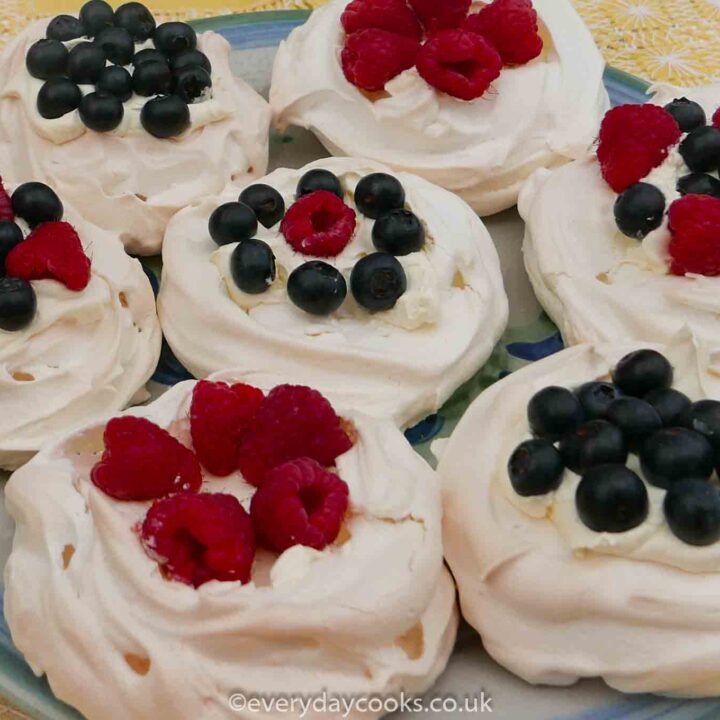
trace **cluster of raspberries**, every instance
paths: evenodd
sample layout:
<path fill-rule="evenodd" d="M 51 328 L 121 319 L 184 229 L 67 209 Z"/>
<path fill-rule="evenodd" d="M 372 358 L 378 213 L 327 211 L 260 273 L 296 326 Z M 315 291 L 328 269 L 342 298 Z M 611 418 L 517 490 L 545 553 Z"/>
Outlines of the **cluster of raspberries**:
<path fill-rule="evenodd" d="M 603 178 L 615 192 L 621 193 L 640 181 L 665 161 L 671 149 L 680 143 L 683 134 L 675 118 L 663 108 L 652 104 L 625 105 L 609 110 L 601 125 L 597 154 Z M 671 239 L 669 248 L 671 273 L 677 275 L 695 274 L 709 276 L 720 276 L 720 199 L 708 195 L 688 194 L 670 204 L 668 217 Z M 720 129 L 720 107 L 712 117 L 712 126 Z"/>
<path fill-rule="evenodd" d="M 245 384 L 201 381 L 194 388 L 190 410 L 192 450 L 167 431 L 142 417 L 126 416 L 113 419 L 105 427 L 103 456 L 91 471 L 92 482 L 109 496 L 121 501 L 153 501 L 138 532 L 147 554 L 158 562 L 165 577 L 197 587 L 211 580 L 249 582 L 257 544 L 279 554 L 297 544 L 321 550 L 337 538 L 349 503 L 348 485 L 329 469 L 353 444 L 342 421 L 322 394 L 304 386 L 278 385 L 266 397 L 261 390 Z M 233 494 L 202 492 L 203 469 L 214 478 L 225 477 L 239 470 L 246 481 L 257 488 L 248 513 Z"/>
<path fill-rule="evenodd" d="M 470 14 L 471 0 L 353 0 L 344 11 L 341 19 L 346 36 L 341 58 L 343 70 L 348 81 L 365 91 L 383 91 L 387 82 L 415 65 L 422 79 L 438 90 L 456 98 L 468 101 L 481 97 L 500 74 L 504 65 L 522 65 L 539 56 L 543 48 L 543 41 L 538 30 L 538 19 L 531 0 L 495 0 L 476 13 Z"/>

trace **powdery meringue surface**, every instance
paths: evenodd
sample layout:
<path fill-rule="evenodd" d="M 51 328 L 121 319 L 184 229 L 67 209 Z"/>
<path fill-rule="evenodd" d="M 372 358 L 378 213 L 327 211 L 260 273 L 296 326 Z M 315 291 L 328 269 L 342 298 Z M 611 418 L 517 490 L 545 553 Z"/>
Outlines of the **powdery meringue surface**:
<path fill-rule="evenodd" d="M 526 268 L 539 301 L 560 329 L 567 344 L 590 342 L 618 342 L 635 339 L 666 344 L 685 324 L 712 345 L 720 343 L 720 278 L 694 275 L 677 277 L 668 273 L 670 234 L 666 222 L 640 242 L 622 235 L 615 224 L 613 207 L 618 196 L 602 178 L 599 164 L 594 154 L 553 171 L 538 170 L 523 187 L 518 208 L 526 224 L 524 251 Z M 690 172 L 674 147 L 665 162 L 643 180 L 660 188 L 666 196 L 667 207 L 680 196 L 676 189 L 677 179 Z M 710 118 L 720 102 L 720 85 L 695 89 L 660 87 L 652 102 L 663 106 L 674 98 L 687 97 L 702 104 Z"/>
<path fill-rule="evenodd" d="M 164 334 L 180 361 L 198 378 L 227 367 L 261 367 L 280 375 L 289 374 L 310 385 L 318 385 L 351 394 L 354 404 L 373 414 L 391 417 L 404 426 L 438 409 L 463 382 L 472 377 L 489 357 L 507 322 L 508 307 L 496 251 L 482 222 L 461 199 L 419 178 L 403 173 L 396 175 L 406 190 L 406 204 L 425 224 L 428 243 L 423 251 L 399 259 L 406 269 L 409 289 L 392 311 L 371 314 L 355 304 L 349 288 L 349 272 L 360 257 L 375 250 L 371 239 L 372 221 L 359 214 L 355 237 L 341 255 L 327 261 L 341 269 L 348 281 L 348 298 L 338 312 L 324 319 L 305 314 L 289 300 L 284 284 L 292 269 L 312 258 L 294 252 L 281 234 L 278 225 L 268 231 L 260 226 L 257 236 L 270 244 L 277 258 L 278 280 L 265 294 L 249 296 L 237 290 L 229 272 L 229 259 L 235 244 L 218 249 L 208 233 L 208 218 L 220 203 L 237 199 L 237 190 L 231 187 L 222 195 L 176 215 L 168 229 L 163 250 L 164 269 L 158 307 Z M 352 206 L 352 193 L 359 179 L 372 172 L 389 172 L 386 167 L 365 160 L 324 159 L 299 170 L 279 169 L 261 181 L 279 190 L 288 208 L 293 203 L 298 179 L 311 168 L 325 168 L 340 177 L 346 190 L 345 201 Z"/>
<path fill-rule="evenodd" d="M 37 297 L 37 313 L 31 324 L 21 331 L 9 332 L 0 330 L 0 400 L 3 410 L 0 414 L 0 467 L 13 469 L 30 458 L 44 444 L 65 433 L 125 407 L 136 397 L 142 398 L 145 383 L 155 370 L 160 353 L 161 335 L 152 288 L 139 262 L 127 256 L 117 239 L 68 213 L 66 207 L 66 218 L 77 230 L 86 253 L 92 260 L 90 283 L 82 292 L 73 292 L 56 280 L 31 281 Z"/>
<path fill-rule="evenodd" d="M 491 214 L 515 205 L 521 184 L 536 168 L 557 166 L 582 155 L 593 140 L 600 120 L 610 105 L 602 80 L 604 63 L 591 35 L 568 0 L 533 0 L 543 26 L 546 48 L 542 57 L 524 66 L 506 68 L 483 97 L 467 103 L 430 88 L 413 67 L 392 80 L 386 87 L 387 96 L 373 101 L 345 79 L 340 62 L 344 33 L 339 19 L 350 0 L 336 0 L 316 11 L 305 25 L 295 30 L 280 47 L 274 67 L 270 101 L 278 126 L 298 125 L 312 130 L 332 154 L 373 158 L 397 169 L 415 173 L 462 196 L 481 215 Z M 474 11 L 484 4 L 476 2 Z"/>
<path fill-rule="evenodd" d="M 506 466 L 513 448 L 530 436 L 526 413 L 528 401 L 537 390 L 550 385 L 574 387 L 586 381 L 605 377 L 620 358 L 639 345 L 579 345 L 521 370 L 487 390 L 469 409 L 443 452 L 439 467 L 444 497 L 444 540 L 447 560 L 458 586 L 463 615 L 481 635 L 486 649 L 501 664 L 531 683 L 568 685 L 584 677 L 602 677 L 610 686 L 625 692 L 654 692 L 685 696 L 720 695 L 720 625 L 716 610 L 720 581 L 720 544 L 696 549 L 673 536 L 662 517 L 662 492 L 649 486 L 651 513 L 643 526 L 623 534 L 593 533 L 580 522 L 573 503 L 577 476 L 567 470 L 561 489 L 548 496 L 525 500 L 512 492 Z M 664 351 L 675 367 L 675 387 L 696 398 L 720 398 L 720 357 L 685 331 Z"/>
<path fill-rule="evenodd" d="M 43 120 L 36 110 L 38 83 L 28 74 L 24 61 L 29 47 L 46 33 L 47 21 L 39 21 L 20 34 L 4 51 L 0 58 L 0 141 L 7 146 L 3 154 L 3 176 L 17 184 L 32 179 L 48 183 L 86 219 L 120 237 L 128 251 L 146 255 L 159 253 L 167 221 L 180 209 L 206 196 L 218 193 L 231 181 L 243 182 L 262 175 L 267 169 L 270 111 L 266 102 L 248 85 L 233 75 L 229 62 L 231 48 L 224 38 L 209 31 L 198 36 L 198 48 L 208 56 L 213 68 L 213 100 L 190 107 L 194 126 L 181 137 L 162 141 L 139 129 L 132 132 L 124 125 L 114 133 L 103 134 L 85 129 L 76 112 L 55 121 Z M 138 114 L 142 104 L 136 103 L 127 113 Z M 134 116 L 129 126 L 138 125 Z"/>
<path fill-rule="evenodd" d="M 7 505 L 18 527 L 5 574 L 5 614 L 16 645 L 38 673 L 46 672 L 55 695 L 78 708 L 88 720 L 154 719 L 160 716 L 194 719 L 253 717 L 230 709 L 227 698 L 236 691 L 254 694 L 331 692 L 363 695 L 425 691 L 445 667 L 454 642 L 457 625 L 454 586 L 442 560 L 439 488 L 434 474 L 389 421 L 368 418 L 352 409 L 352 400 L 330 397 L 337 411 L 357 428 L 358 443 L 337 461 L 338 472 L 350 487 L 351 509 L 339 542 L 321 552 L 298 546 L 277 557 L 260 553 L 249 585 L 212 581 L 197 589 L 162 578 L 158 565 L 145 554 L 132 527 L 143 518 L 150 503 L 120 503 L 107 497 L 89 481 L 89 471 L 102 449 L 102 423 L 50 445 L 10 479 L 6 491 Z M 193 382 L 184 382 L 147 407 L 132 409 L 189 441 L 188 414 Z M 247 507 L 253 491 L 238 474 L 225 479 L 208 478 L 205 491 L 233 493 Z M 226 372 L 217 378 L 252 383 L 269 391 L 279 380 L 268 375 Z"/>

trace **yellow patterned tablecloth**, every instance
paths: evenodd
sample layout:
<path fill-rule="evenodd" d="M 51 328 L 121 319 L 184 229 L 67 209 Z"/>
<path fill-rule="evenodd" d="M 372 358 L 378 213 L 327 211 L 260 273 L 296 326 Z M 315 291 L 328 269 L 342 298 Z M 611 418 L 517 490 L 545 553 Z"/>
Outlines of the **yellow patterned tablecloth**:
<path fill-rule="evenodd" d="M 720 0 L 573 0 L 592 30 L 609 63 L 618 68 L 652 81 L 665 81 L 680 85 L 695 85 L 720 81 Z M 151 0 L 148 4 L 158 17 L 166 19 L 171 17 L 193 18 L 256 10 L 288 8 L 309 8 L 323 4 L 324 0 L 166 0 Z M 64 12 L 76 11 L 82 0 L 0 0 L 0 43 L 4 42 L 32 19 Z"/>

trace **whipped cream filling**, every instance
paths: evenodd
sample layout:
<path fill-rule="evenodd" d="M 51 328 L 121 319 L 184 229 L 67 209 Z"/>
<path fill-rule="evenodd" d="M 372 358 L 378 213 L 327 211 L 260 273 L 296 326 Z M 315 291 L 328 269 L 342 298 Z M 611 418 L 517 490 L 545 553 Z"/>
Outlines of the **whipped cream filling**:
<path fill-rule="evenodd" d="M 622 235 L 616 226 L 613 210 L 617 195 L 604 181 L 595 155 L 588 154 L 585 158 L 553 171 L 537 170 L 522 189 L 518 209 L 526 224 L 524 251 L 526 267 L 539 301 L 561 330 L 566 343 L 599 342 L 621 342 L 631 337 L 666 345 L 680 329 L 686 325 L 712 345 L 720 342 L 720 278 L 697 275 L 675 276 L 669 273 L 669 233 L 666 217 L 663 225 L 640 242 Z M 666 195 L 667 207 L 680 196 L 676 188 L 677 180 L 690 172 L 674 146 L 664 162 L 643 180 L 655 185 Z M 685 96 L 700 103 L 711 117 L 720 97 L 720 86 L 696 89 L 664 88 L 651 101 L 662 106 L 675 98 Z"/>
<path fill-rule="evenodd" d="M 81 292 L 73 292 L 56 280 L 31 281 L 37 297 L 37 315 L 26 328 L 14 332 L 0 331 L 0 401 L 4 409 L 0 415 L 0 467 L 14 468 L 27 460 L 45 443 L 72 429 L 124 408 L 134 399 L 142 399 L 145 383 L 154 371 L 159 357 L 161 336 L 152 289 L 138 261 L 128 257 L 117 240 L 66 212 L 66 219 L 77 228 L 86 253 L 92 260 L 90 284 Z"/>
<path fill-rule="evenodd" d="M 624 534 L 595 533 L 581 524 L 573 500 L 578 477 L 567 471 L 560 490 L 545 497 L 527 500 L 515 495 L 507 477 L 507 460 L 515 446 L 530 436 L 525 412 L 530 398 L 538 389 L 555 384 L 572 388 L 594 378 L 605 378 L 617 361 L 639 345 L 579 345 L 519 371 L 484 393 L 470 408 L 443 452 L 438 471 L 443 485 L 445 555 L 458 585 L 464 617 L 482 634 L 484 646 L 503 665 L 530 682 L 566 685 L 585 677 L 602 677 L 612 686 L 625 692 L 656 692 L 688 696 L 720 694 L 720 631 L 712 599 L 720 592 L 720 554 L 717 546 L 695 547 L 684 544 L 671 533 L 663 519 L 658 489 L 648 485 L 652 509 L 643 525 Z M 695 398 L 720 398 L 720 357 L 696 337 L 685 331 L 662 350 L 675 366 L 675 387 Z"/>
<path fill-rule="evenodd" d="M 356 406 L 373 413 L 394 417 L 401 424 L 410 423 L 439 408 L 458 386 L 474 375 L 490 355 L 507 322 L 508 308 L 496 252 L 484 226 L 467 205 L 451 194 L 409 174 L 397 174 L 407 195 L 407 204 L 425 224 L 428 240 L 425 250 L 399 259 L 408 274 L 408 290 L 393 310 L 374 315 L 357 306 L 348 290 L 348 298 L 339 312 L 323 319 L 308 315 L 295 306 L 286 295 L 285 284 L 290 271 L 311 258 L 295 253 L 276 227 L 258 230 L 258 236 L 270 244 L 277 257 L 277 280 L 266 293 L 252 297 L 238 290 L 229 272 L 229 261 L 234 245 L 218 249 L 208 234 L 208 217 L 220 203 L 237 198 L 237 189 L 230 188 L 218 198 L 182 212 L 170 224 L 163 249 L 164 269 L 158 307 L 166 338 L 182 363 L 198 378 L 226 367 L 262 367 L 310 385 L 322 384 L 346 392 L 351 388 Z M 299 170 L 277 170 L 262 181 L 278 189 L 289 208 L 300 176 L 313 167 L 328 169 L 340 177 L 350 192 L 362 176 L 388 169 L 368 161 L 326 158 Z M 347 275 L 359 257 L 374 250 L 371 238 L 372 221 L 359 215 L 356 236 L 340 256 L 329 260 Z"/>
<path fill-rule="evenodd" d="M 145 98 L 130 99 L 122 126 L 112 133 L 99 133 L 85 129 L 76 111 L 54 121 L 40 118 L 35 103 L 38 82 L 28 74 L 25 63 L 28 47 L 44 36 L 48 21 L 37 21 L 10 43 L 0 55 L 0 147 L 3 153 L 3 178 L 16 184 L 32 179 L 48 183 L 87 220 L 119 237 L 130 252 L 145 255 L 158 254 L 168 220 L 179 210 L 221 190 L 230 182 L 245 183 L 265 173 L 267 167 L 270 111 L 266 102 L 247 84 L 233 75 L 230 65 L 230 45 L 221 36 L 209 31 L 198 36 L 198 49 L 205 53 L 213 66 L 213 98 L 189 106 L 194 127 L 176 139 L 160 140 L 143 131 L 132 131 L 139 125 L 139 113 Z"/>
<path fill-rule="evenodd" d="M 485 96 L 467 103 L 429 87 L 413 67 L 387 83 L 385 95 L 371 98 L 345 79 L 339 59 L 344 33 L 339 19 L 350 0 L 336 0 L 315 11 L 308 22 L 281 44 L 275 62 L 270 98 L 277 125 L 282 128 L 292 124 L 311 129 L 332 154 L 371 158 L 399 170 L 413 172 L 460 195 L 483 216 L 514 206 L 522 182 L 537 168 L 557 166 L 581 155 L 594 140 L 599 122 L 610 105 L 602 81 L 604 63 L 588 31 L 568 0 L 534 0 L 534 5 L 542 22 L 546 48 L 543 56 L 521 67 L 506 67 Z"/>
<path fill-rule="evenodd" d="M 88 472 L 101 453 L 103 424 L 95 424 L 48 447 L 9 480 L 5 499 L 18 527 L 5 573 L 5 613 L 16 645 L 38 673 L 46 673 L 56 696 L 78 708 L 88 720 L 134 718 L 253 717 L 232 710 L 227 701 L 232 693 L 277 694 L 280 668 L 283 692 L 291 695 L 327 692 L 366 695 L 425 691 L 444 668 L 453 646 L 457 625 L 453 582 L 442 561 L 439 490 L 433 473 L 389 421 L 372 419 L 353 410 L 343 399 L 330 397 L 339 413 L 357 428 L 357 443 L 337 461 L 337 471 L 350 487 L 351 508 L 338 541 L 321 552 L 297 546 L 279 556 L 259 551 L 250 584 L 212 581 L 196 589 L 162 577 L 158 564 L 146 555 L 133 527 L 145 516 L 149 503 L 118 503 L 92 485 Z M 184 442 L 189 442 L 189 405 L 194 382 L 179 384 L 152 405 L 131 410 L 169 429 Z M 237 474 L 224 479 L 208 477 L 203 491 L 232 493 L 247 507 L 254 490 Z M 267 375 L 224 372 L 220 379 L 248 382 L 269 391 L 279 381 Z"/>

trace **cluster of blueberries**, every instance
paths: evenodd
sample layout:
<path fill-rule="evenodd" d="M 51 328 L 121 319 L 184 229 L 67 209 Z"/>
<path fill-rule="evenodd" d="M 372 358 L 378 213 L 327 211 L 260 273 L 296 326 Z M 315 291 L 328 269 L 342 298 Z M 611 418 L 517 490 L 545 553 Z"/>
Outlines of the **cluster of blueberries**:
<path fill-rule="evenodd" d="M 698 194 L 720 198 L 720 179 L 708 173 L 720 170 L 720 129 L 708 125 L 705 111 L 699 104 L 684 98 L 677 98 L 663 108 L 674 117 L 683 133 L 687 134 L 679 146 L 679 152 L 691 172 L 678 180 L 677 190 L 681 195 Z M 645 182 L 637 182 L 618 196 L 614 209 L 616 223 L 621 232 L 627 236 L 641 240 L 662 224 L 667 202 L 664 193 L 656 186 Z"/>
<path fill-rule="evenodd" d="M 419 251 L 425 246 L 425 229 L 416 215 L 404 208 L 405 192 L 400 182 L 394 177 L 384 173 L 375 173 L 365 177 L 358 183 L 354 195 L 355 204 L 362 214 L 374 220 L 372 238 L 377 251 L 362 258 L 354 265 L 350 278 L 350 290 L 359 305 L 371 312 L 391 310 L 407 289 L 407 276 L 397 257 Z M 285 212 L 284 200 L 275 189 L 262 184 L 248 186 L 241 194 L 238 202 L 225 203 L 213 213 L 209 222 L 210 235 L 218 245 L 239 242 L 231 257 L 231 271 L 235 283 L 244 293 L 259 294 L 265 292 L 276 278 L 275 256 L 268 244 L 254 237 L 258 221 L 268 229 L 281 221 Z M 326 316 L 339 309 L 347 297 L 347 282 L 339 270 L 326 262 L 313 260 L 302 264 L 291 273 L 287 282 L 288 296 L 297 307 L 313 315 Z M 340 180 L 329 170 L 315 169 L 307 172 L 298 182 L 296 198 L 321 190 L 332 192 L 342 199 L 344 194 Z"/>
<path fill-rule="evenodd" d="M 24 279 L 7 277 L 5 267 L 5 261 L 11 250 L 25 239 L 23 231 L 16 222 L 2 219 L 0 223 L 0 329 L 7 331 L 18 331 L 30 324 L 35 315 L 37 305 L 36 296 L 31 284 Z M 11 197 L 12 209 L 15 216 L 22 219 L 32 228 L 46 222 L 60 221 L 63 217 L 64 209 L 62 202 L 53 190 L 45 184 L 37 182 L 29 182 L 17 187 Z"/>
<path fill-rule="evenodd" d="M 105 0 L 89 0 L 82 8 L 78 18 L 68 15 L 57 16 L 49 24 L 45 38 L 30 46 L 26 58 L 26 66 L 31 76 L 45 81 L 38 94 L 37 109 L 42 118 L 55 119 L 77 110 L 82 121 L 90 130 L 108 132 L 118 128 L 124 117 L 124 103 L 135 94 L 148 98 L 141 111 L 141 122 L 146 131 L 158 138 L 174 137 L 186 131 L 191 122 L 189 104 L 202 99 L 212 86 L 210 61 L 197 47 L 197 36 L 193 28 L 182 22 L 169 22 L 157 26 L 154 17 L 145 6 L 137 2 L 124 3 L 115 12 Z M 152 39 L 154 46 L 136 52 L 136 43 L 143 43 Z M 84 95 L 79 85 L 93 85 L 96 90 Z M 66 44 L 83 38 L 69 49 Z"/>
<path fill-rule="evenodd" d="M 672 388 L 673 368 L 664 356 L 654 350 L 641 350 L 625 356 L 612 372 L 612 382 L 589 382 L 572 391 L 561 387 L 547 387 L 533 396 L 528 405 L 528 419 L 534 438 L 519 445 L 509 459 L 508 472 L 514 491 L 523 497 L 543 495 L 559 488 L 566 468 L 581 476 L 575 499 L 579 516 L 585 525 L 595 532 L 621 533 L 639 526 L 649 514 L 649 501 L 646 483 L 626 465 L 629 452 L 638 454 L 643 476 L 650 484 L 665 489 L 664 512 L 669 526 L 677 538 L 690 545 L 705 546 L 720 540 L 720 490 L 711 478 L 720 466 L 720 401 L 702 400 L 694 403 L 684 394 Z"/>

